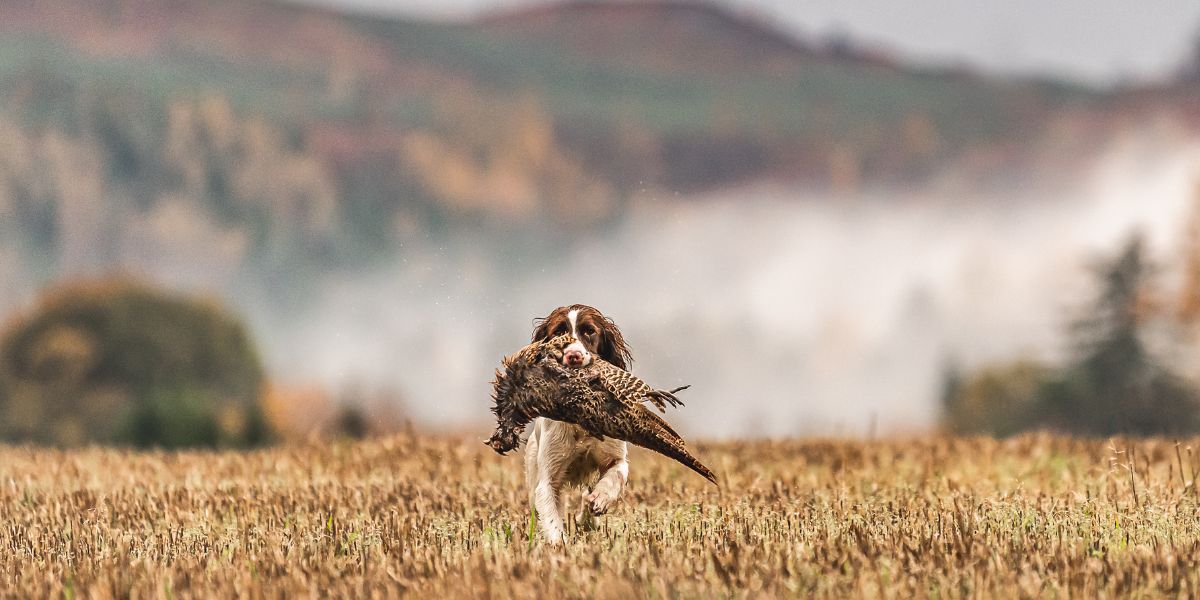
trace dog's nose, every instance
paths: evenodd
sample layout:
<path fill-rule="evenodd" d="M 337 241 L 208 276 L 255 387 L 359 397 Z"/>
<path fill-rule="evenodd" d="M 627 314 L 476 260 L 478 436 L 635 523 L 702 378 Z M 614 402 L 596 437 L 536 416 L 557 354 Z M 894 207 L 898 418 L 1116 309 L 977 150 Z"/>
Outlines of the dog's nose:
<path fill-rule="evenodd" d="M 580 351 L 576 349 L 570 349 L 565 352 L 563 357 L 564 363 L 568 366 L 575 367 L 582 366 L 584 362 L 584 354 Z"/>

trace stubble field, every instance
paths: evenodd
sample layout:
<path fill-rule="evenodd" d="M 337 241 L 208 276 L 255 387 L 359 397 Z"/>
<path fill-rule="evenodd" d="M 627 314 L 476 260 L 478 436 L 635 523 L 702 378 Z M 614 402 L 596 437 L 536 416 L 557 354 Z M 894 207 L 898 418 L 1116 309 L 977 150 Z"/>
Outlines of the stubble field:
<path fill-rule="evenodd" d="M 389 597 L 393 596 L 549 598 L 867 596 L 871 597 L 1196 596 L 1200 593 L 1200 503 L 1191 482 L 1200 467 L 1200 440 L 1075 440 L 1039 434 L 1008 440 L 931 438 L 866 443 L 813 441 L 697 444 L 697 454 L 720 475 L 720 489 L 656 454 L 635 452 L 625 500 L 594 531 L 573 531 L 565 549 L 547 548 L 529 537 L 529 515 L 519 456 L 497 457 L 474 437 L 397 436 L 371 441 L 288 446 L 247 453 L 141 453 L 96 449 L 65 451 L 0 447 L 0 593 L 7 597 Z"/>

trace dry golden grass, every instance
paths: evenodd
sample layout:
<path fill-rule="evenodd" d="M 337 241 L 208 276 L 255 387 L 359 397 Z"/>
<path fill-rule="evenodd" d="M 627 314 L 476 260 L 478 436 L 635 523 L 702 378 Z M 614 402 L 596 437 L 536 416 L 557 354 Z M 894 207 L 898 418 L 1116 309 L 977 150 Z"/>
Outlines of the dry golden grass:
<path fill-rule="evenodd" d="M 720 490 L 663 458 L 637 452 L 625 501 L 593 532 L 576 532 L 564 551 L 528 541 L 528 516 L 519 457 L 500 458 L 473 438 L 399 436 L 376 441 L 276 448 L 252 453 L 137 453 L 97 449 L 68 452 L 0 447 L 0 595 L 23 597 L 397 596 L 596 597 L 961 596 L 1197 596 L 1200 592 L 1200 504 L 1190 483 L 1200 463 L 1186 448 L 1164 440 L 1078 441 L 1038 434 L 1005 441 L 936 438 L 891 442 L 798 442 L 697 445 L 698 455 L 722 475 Z"/>

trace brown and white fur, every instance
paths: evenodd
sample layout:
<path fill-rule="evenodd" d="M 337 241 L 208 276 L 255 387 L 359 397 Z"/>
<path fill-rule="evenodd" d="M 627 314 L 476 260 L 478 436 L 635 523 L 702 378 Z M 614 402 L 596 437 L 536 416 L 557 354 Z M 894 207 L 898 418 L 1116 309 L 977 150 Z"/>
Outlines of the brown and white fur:
<path fill-rule="evenodd" d="M 556 546 L 565 540 L 565 516 L 570 508 L 568 491 L 575 486 L 581 486 L 578 516 L 581 522 L 589 522 L 592 517 L 605 514 L 621 496 L 629 474 L 626 442 L 609 438 L 600 440 L 576 425 L 539 417 L 534 422 L 525 447 L 526 483 L 530 493 L 530 501 L 537 514 L 539 529 L 544 540 Z M 589 365 L 594 354 L 626 371 L 632 360 L 630 351 L 615 323 L 594 308 L 586 305 L 576 304 L 557 308 L 544 318 L 536 321 L 531 341 L 541 341 L 569 332 L 579 341 L 568 346 L 563 353 L 564 366 L 579 367 Z"/>

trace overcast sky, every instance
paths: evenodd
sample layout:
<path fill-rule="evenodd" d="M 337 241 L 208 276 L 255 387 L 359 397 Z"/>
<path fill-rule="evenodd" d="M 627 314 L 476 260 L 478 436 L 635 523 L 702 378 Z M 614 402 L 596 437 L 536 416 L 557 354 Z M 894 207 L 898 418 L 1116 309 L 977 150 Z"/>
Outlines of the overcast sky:
<path fill-rule="evenodd" d="M 1200 28 L 1200 0 L 717 0 L 718 4 L 759 16 L 806 37 L 818 37 L 841 31 L 864 43 L 892 51 L 902 57 L 929 63 L 962 63 L 1004 73 L 1032 73 L 1072 78 L 1102 84 L 1125 80 L 1151 81 L 1167 77 L 1191 51 Z M 304 2 L 386 13 L 456 18 L 495 10 L 545 2 L 541 0 L 300 0 Z"/>

